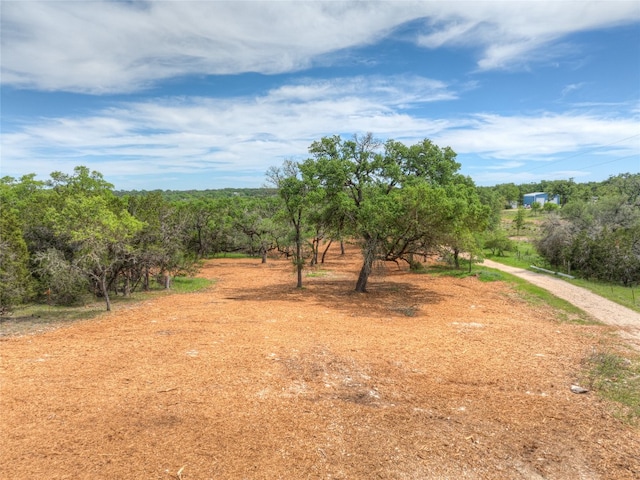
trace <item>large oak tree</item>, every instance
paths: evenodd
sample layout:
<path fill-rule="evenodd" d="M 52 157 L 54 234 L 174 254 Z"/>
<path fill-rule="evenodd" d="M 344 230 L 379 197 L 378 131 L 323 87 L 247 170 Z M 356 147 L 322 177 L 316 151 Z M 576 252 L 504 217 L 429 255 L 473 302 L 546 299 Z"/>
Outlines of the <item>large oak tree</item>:
<path fill-rule="evenodd" d="M 426 139 L 410 147 L 393 140 L 382 143 L 369 134 L 344 140 L 339 136 L 325 137 L 313 143 L 309 149 L 312 157 L 300 165 L 304 178 L 313 178 L 325 190 L 327 207 L 339 218 L 345 218 L 349 234 L 360 241 L 363 254 L 363 262 L 355 288 L 359 292 L 365 292 L 374 261 L 378 259 L 411 262 L 414 254 L 426 255 L 451 238 L 457 227 L 460 232 L 464 221 L 469 219 L 470 208 L 460 209 L 460 201 L 478 203 L 471 180 L 458 174 L 460 164 L 455 161 L 456 153 L 448 147 L 441 148 Z M 479 208 L 472 215 L 486 215 L 485 211 Z M 467 224 L 479 226 L 483 223 L 474 221 Z"/>

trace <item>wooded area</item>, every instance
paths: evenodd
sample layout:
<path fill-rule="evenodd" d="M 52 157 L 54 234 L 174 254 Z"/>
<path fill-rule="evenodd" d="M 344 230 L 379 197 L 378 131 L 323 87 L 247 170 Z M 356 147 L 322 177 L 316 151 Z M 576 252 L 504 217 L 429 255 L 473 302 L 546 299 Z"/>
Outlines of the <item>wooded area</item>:
<path fill-rule="evenodd" d="M 241 253 L 267 260 L 270 253 L 290 257 L 298 270 L 297 285 L 301 287 L 304 266 L 322 263 L 324 255 L 319 249 L 339 245 L 348 240 L 362 247 L 362 265 L 355 290 L 365 292 L 374 261 L 403 263 L 419 270 L 427 257 L 435 255 L 460 268 L 462 252 L 470 265 L 482 256 L 483 249 L 509 249 L 507 234 L 500 229 L 500 211 L 532 190 L 560 195 L 562 209 L 548 204 L 540 208 L 545 219 L 536 246 L 550 264 L 592 278 L 634 286 L 640 280 L 640 174 L 623 174 L 599 183 L 577 184 L 573 180 L 521 185 L 507 184 L 477 188 L 471 178 L 461 175 L 454 150 L 439 147 L 427 139 L 410 147 L 392 139 L 382 143 L 369 134 L 345 140 L 338 136 L 321 138 L 309 147 L 309 158 L 300 162 L 288 161 L 267 171 L 268 187 L 257 189 L 233 189 L 197 191 L 116 192 L 100 173 L 79 165 L 71 175 L 53 171 L 47 181 L 37 180 L 33 174 L 17 179 L 5 177 L 0 180 L 0 312 L 6 313 L 22 302 L 73 304 L 89 294 L 103 298 L 109 311 L 111 295 L 127 295 L 138 289 L 147 290 L 158 284 L 169 289 L 172 276 L 193 273 L 201 259 L 222 253 Z"/>

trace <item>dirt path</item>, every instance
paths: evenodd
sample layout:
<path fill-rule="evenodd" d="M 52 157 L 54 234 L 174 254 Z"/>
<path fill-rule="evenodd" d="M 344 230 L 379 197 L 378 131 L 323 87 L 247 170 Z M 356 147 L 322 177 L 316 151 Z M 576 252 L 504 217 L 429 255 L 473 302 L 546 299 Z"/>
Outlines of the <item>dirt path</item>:
<path fill-rule="evenodd" d="M 640 478 L 640 431 L 612 415 L 612 406 L 593 393 L 571 394 L 570 385 L 584 380 L 584 358 L 618 345 L 607 325 L 560 322 L 551 307 L 527 303 L 505 283 L 414 274 L 394 267 L 371 278 L 367 295 L 353 292 L 360 260 L 357 250 L 346 257 L 328 255 L 327 263 L 304 278 L 305 289 L 297 290 L 291 262 L 281 260 L 219 259 L 207 262 L 200 274 L 217 282 L 204 292 L 157 297 L 95 318 L 38 335 L 0 336 L 0 479 L 150 479 L 167 480 L 304 479 L 631 480 Z"/>
<path fill-rule="evenodd" d="M 533 284 L 551 292 L 558 297 L 567 301 L 591 315 L 600 322 L 614 326 L 619 327 L 621 336 L 631 343 L 635 348 L 640 350 L 640 314 L 634 311 L 602 297 L 585 289 L 571 284 L 561 279 L 545 274 L 533 272 L 525 269 L 513 267 L 489 260 L 484 260 L 485 266 L 503 271 L 517 276 Z"/>

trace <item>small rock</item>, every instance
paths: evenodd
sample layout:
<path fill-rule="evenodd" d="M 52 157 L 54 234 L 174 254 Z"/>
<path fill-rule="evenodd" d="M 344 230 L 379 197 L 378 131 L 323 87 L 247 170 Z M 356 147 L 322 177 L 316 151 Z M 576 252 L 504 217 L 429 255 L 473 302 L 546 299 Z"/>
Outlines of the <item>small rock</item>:
<path fill-rule="evenodd" d="M 576 385 L 571 385 L 571 387 L 570 388 L 573 393 L 579 394 L 583 394 L 588 392 L 589 390 L 580 386 Z"/>

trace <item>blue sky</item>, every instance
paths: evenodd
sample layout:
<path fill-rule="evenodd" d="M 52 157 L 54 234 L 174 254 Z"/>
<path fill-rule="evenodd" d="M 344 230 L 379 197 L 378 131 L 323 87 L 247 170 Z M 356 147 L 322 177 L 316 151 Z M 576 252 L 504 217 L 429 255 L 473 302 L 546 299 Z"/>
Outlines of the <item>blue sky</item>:
<path fill-rule="evenodd" d="M 457 152 L 462 171 L 480 185 L 573 178 L 577 182 L 600 181 L 618 173 L 640 173 L 640 1 L 383 2 L 190 1 L 1 1 L 1 175 L 16 177 L 32 173 L 45 180 L 53 170 L 71 173 L 76 165 L 84 165 L 103 174 L 118 190 L 202 189 L 263 186 L 267 169 L 289 159 L 305 159 L 310 143 L 326 135 L 340 134 L 344 137 L 371 132 L 381 140 L 392 138 L 410 145 L 426 138 Z"/>

